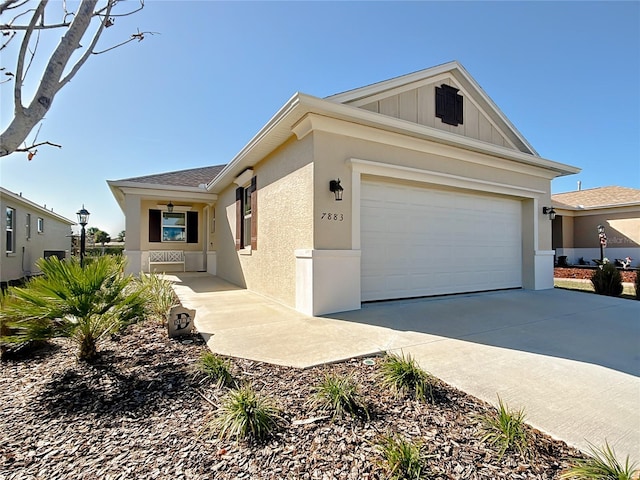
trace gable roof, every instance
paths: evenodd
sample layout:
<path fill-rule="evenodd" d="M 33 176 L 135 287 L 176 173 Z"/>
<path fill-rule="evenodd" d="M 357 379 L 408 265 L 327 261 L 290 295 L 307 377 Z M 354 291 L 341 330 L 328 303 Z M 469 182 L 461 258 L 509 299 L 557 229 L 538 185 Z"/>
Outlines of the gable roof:
<path fill-rule="evenodd" d="M 119 180 L 119 182 L 129 182 L 158 185 L 173 186 L 177 186 L 198 187 L 203 184 L 206 184 L 213 180 L 222 170 L 225 165 L 217 165 L 169 172 L 129 178 Z"/>
<path fill-rule="evenodd" d="M 620 206 L 640 205 L 640 189 L 616 186 L 609 186 L 556 194 L 551 195 L 552 200 L 559 208 L 576 209 L 601 208 Z"/>
<path fill-rule="evenodd" d="M 42 215 L 46 215 L 68 225 L 74 225 L 77 223 L 53 211 L 53 209 L 48 209 L 22 196 L 23 193 L 17 194 L 2 187 L 0 187 L 0 197 L 3 197 L 17 203 L 21 204 L 26 207 L 30 208 Z"/>
<path fill-rule="evenodd" d="M 535 150 L 488 95 L 459 62 L 454 61 L 390 79 L 330 96 L 324 99 L 333 102 L 358 106 L 362 106 L 372 101 L 397 94 L 441 78 L 445 75 L 451 77 L 466 95 L 474 100 L 480 107 L 483 113 L 504 132 L 518 149 L 522 152 L 538 156 Z"/>

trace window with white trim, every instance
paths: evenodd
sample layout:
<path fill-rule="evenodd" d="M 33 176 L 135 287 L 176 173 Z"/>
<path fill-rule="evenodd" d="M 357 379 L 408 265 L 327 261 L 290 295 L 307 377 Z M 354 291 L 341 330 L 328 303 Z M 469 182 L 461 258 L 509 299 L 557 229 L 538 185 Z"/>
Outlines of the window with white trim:
<path fill-rule="evenodd" d="M 6 253 L 15 253 L 15 209 L 8 207 L 6 209 Z"/>
<path fill-rule="evenodd" d="M 38 217 L 37 222 L 37 232 L 41 234 L 42 233 L 44 233 L 44 219 L 40 217 Z"/>
<path fill-rule="evenodd" d="M 236 189 L 236 232 L 235 236 L 236 250 L 248 249 L 255 250 L 257 247 L 257 177 L 251 177 L 251 182 L 245 186 Z"/>
<path fill-rule="evenodd" d="M 162 242 L 186 242 L 186 214 L 183 212 L 162 212 Z"/>

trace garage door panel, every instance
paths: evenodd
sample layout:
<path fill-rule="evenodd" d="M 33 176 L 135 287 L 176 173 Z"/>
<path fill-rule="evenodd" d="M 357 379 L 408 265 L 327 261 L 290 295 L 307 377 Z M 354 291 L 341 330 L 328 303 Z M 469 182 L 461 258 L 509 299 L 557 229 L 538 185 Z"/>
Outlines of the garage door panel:
<path fill-rule="evenodd" d="M 521 287 L 521 207 L 519 201 L 500 198 L 400 186 L 382 182 L 363 182 L 361 191 L 362 299 L 369 300 L 421 296 L 516 287 Z"/>

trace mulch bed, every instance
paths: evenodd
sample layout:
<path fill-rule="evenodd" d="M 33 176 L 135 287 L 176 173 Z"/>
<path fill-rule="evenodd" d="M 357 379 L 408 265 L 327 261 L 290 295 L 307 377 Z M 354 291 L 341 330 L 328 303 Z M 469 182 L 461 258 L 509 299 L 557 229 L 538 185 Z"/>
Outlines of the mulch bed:
<path fill-rule="evenodd" d="M 499 459 L 497 452 L 479 440 L 475 417 L 489 411 L 492 407 L 447 385 L 437 388 L 435 403 L 420 403 L 408 398 L 396 398 L 381 386 L 377 376 L 380 357 L 373 357 L 374 365 L 367 365 L 360 359 L 303 370 L 232 358 L 235 377 L 251 382 L 265 394 L 276 399 L 287 425 L 266 443 L 257 445 L 203 437 L 203 425 L 225 392 L 194 373 L 199 358 L 206 347 L 197 334 L 179 341 L 167 339 L 164 329 L 150 322 L 129 327 L 124 335 L 111 338 L 102 347 L 103 355 L 98 363 L 90 365 L 77 362 L 74 347 L 64 340 L 55 340 L 26 355 L 4 361 L 0 366 L 0 480 L 61 479 L 374 479 L 385 478 L 376 442 L 382 434 L 393 432 L 424 442 L 430 456 L 429 467 L 434 479 L 553 479 L 567 466 L 567 459 L 581 453 L 532 429 L 535 456 L 529 459 L 511 452 Z M 349 418 L 333 421 L 309 406 L 307 398 L 326 373 L 352 374 L 358 382 L 371 412 L 371 420 Z"/>
<path fill-rule="evenodd" d="M 594 272 L 596 267 L 589 268 L 587 267 L 568 267 L 570 268 L 562 267 L 556 267 L 554 270 L 554 278 L 569 278 L 590 280 Z M 632 283 L 635 282 L 636 275 L 636 271 L 632 270 L 620 270 L 623 282 L 628 282 Z"/>

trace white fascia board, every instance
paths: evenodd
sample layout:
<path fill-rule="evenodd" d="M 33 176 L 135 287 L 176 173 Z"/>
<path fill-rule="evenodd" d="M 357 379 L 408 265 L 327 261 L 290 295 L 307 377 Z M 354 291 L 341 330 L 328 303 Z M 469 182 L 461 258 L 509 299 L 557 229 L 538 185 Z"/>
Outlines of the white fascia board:
<path fill-rule="evenodd" d="M 253 167 L 255 162 L 259 161 L 261 156 L 255 155 L 256 150 L 266 138 L 276 136 L 274 135 L 287 136 L 282 141 L 292 135 L 290 128 L 283 128 L 283 120 L 290 115 L 293 110 L 299 105 L 302 94 L 296 92 L 242 149 L 206 187 L 207 191 L 218 193 L 229 184 L 231 184 L 237 175 L 247 168 Z"/>
<path fill-rule="evenodd" d="M 217 195 L 207 191 L 199 187 L 171 186 L 167 185 L 149 184 L 137 182 L 125 181 L 107 181 L 110 188 L 120 207 L 124 211 L 125 195 L 136 195 L 141 196 L 180 199 L 197 202 L 212 203 L 217 200 Z"/>
<path fill-rule="evenodd" d="M 46 215 L 67 224 L 75 226 L 76 222 L 65 217 L 51 210 L 49 210 L 24 197 L 20 195 L 10 191 L 0 186 L 0 194 L 4 197 L 9 198 L 15 202 L 20 204 L 25 207 L 30 208 L 34 210 L 43 215 Z"/>
<path fill-rule="evenodd" d="M 447 63 L 415 72 L 354 89 L 326 97 L 325 100 L 342 104 L 356 101 L 368 97 L 401 87 L 406 84 L 416 82 L 448 72 L 456 68 L 462 67 L 457 61 L 452 61 Z"/>
<path fill-rule="evenodd" d="M 505 115 L 484 90 L 458 61 L 453 61 L 441 65 L 391 79 L 324 98 L 335 103 L 350 103 L 387 92 L 413 83 L 436 80 L 439 75 L 450 74 L 468 90 L 470 86 L 495 114 L 530 151 L 533 155 L 539 155 L 533 147 Z M 470 98 L 475 97 L 471 93 Z"/>
<path fill-rule="evenodd" d="M 309 95 L 297 92 L 280 109 L 207 186 L 207 191 L 218 193 L 232 183 L 237 175 L 247 168 L 252 167 L 274 149 L 274 142 L 280 144 L 293 135 L 293 127 L 306 113 L 314 113 L 351 122 L 365 125 L 458 147 L 538 167 L 555 172 L 554 177 L 579 173 L 582 169 L 542 158 L 536 154 L 528 154 L 404 120 L 386 116 L 359 108 L 334 102 Z M 446 67 L 450 68 L 450 63 L 437 68 Z"/>
<path fill-rule="evenodd" d="M 579 173 L 582 169 L 568 165 L 545 159 L 537 155 L 532 155 L 502 147 L 478 140 L 400 119 L 383 115 L 347 105 L 331 103 L 316 97 L 304 96 L 304 105 L 308 107 L 310 111 L 345 120 L 381 128 L 403 134 L 413 136 L 494 156 L 554 171 L 561 176 Z"/>

